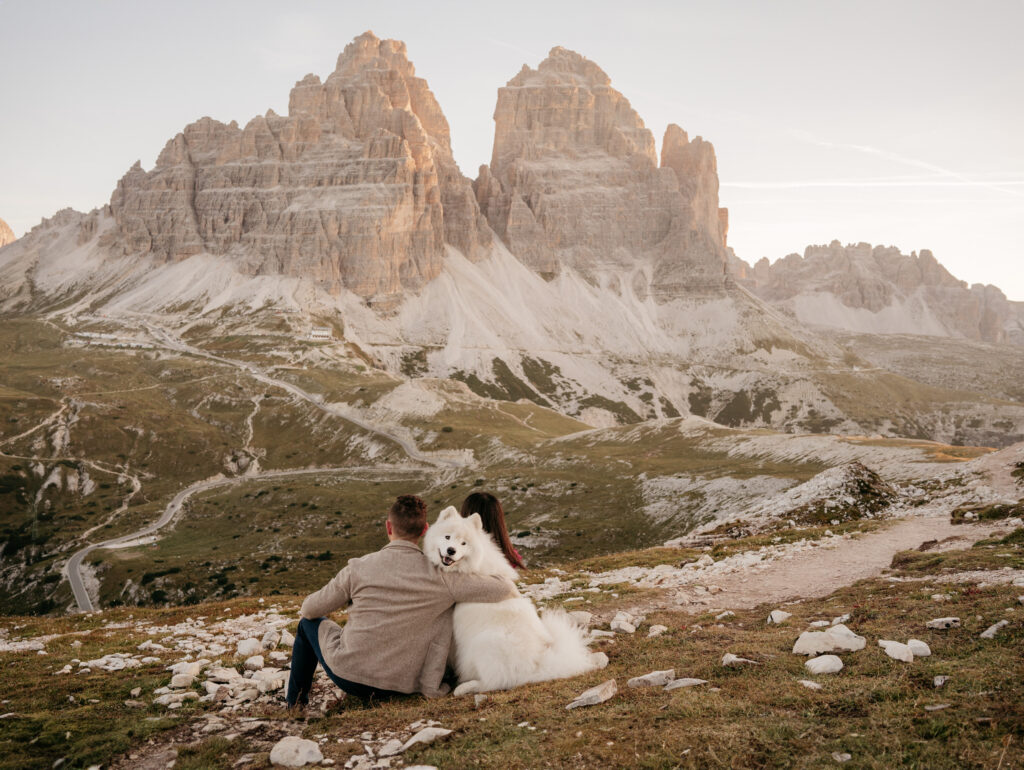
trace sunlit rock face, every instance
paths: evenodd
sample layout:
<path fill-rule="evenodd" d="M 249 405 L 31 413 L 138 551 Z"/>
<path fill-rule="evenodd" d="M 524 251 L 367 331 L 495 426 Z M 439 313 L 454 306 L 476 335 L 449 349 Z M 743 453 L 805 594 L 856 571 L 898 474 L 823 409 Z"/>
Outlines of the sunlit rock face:
<path fill-rule="evenodd" d="M 10 243 L 13 243 L 16 239 L 14 232 L 4 220 L 0 219 L 0 248 Z"/>
<path fill-rule="evenodd" d="M 699 138 L 691 142 L 678 126 L 668 127 L 659 168 L 654 138 L 623 95 L 610 86 L 610 79 L 596 64 L 574 52 L 556 46 L 536 70 L 526 67 L 498 92 L 492 164 L 482 167 L 474 185 L 478 201 L 492 228 L 517 257 L 547 278 L 570 266 L 596 283 L 632 269 L 631 283 L 639 295 L 668 299 L 691 290 L 722 289 L 725 279 L 725 215 L 719 216 L 718 184 L 713 147 Z"/>
<path fill-rule="evenodd" d="M 110 203 L 117 225 L 109 242 L 124 254 L 150 254 L 163 261 L 176 261 L 201 252 L 229 256 L 244 272 L 281 274 L 312 278 L 335 293 L 343 287 L 385 308 L 397 301 L 405 290 L 416 290 L 439 274 L 446 242 L 477 260 L 490 244 L 490 233 L 476 203 L 469 181 L 461 175 L 452 157 L 448 123 L 425 81 L 416 76 L 403 42 L 379 39 L 369 32 L 353 40 L 339 57 L 336 69 L 324 82 L 309 74 L 292 89 L 287 118 L 270 111 L 241 127 L 203 117 L 168 142 L 151 172 L 136 164 L 120 181 Z"/>
<path fill-rule="evenodd" d="M 788 309 L 805 323 L 843 328 L 852 331 L 882 333 L 908 333 L 960 337 L 994 343 L 1024 343 L 1024 303 L 1010 301 L 996 286 L 976 284 L 970 286 L 949 273 L 927 249 L 907 256 L 894 247 L 875 246 L 865 243 L 843 245 L 835 240 L 827 245 L 807 246 L 803 256 L 794 253 L 772 264 L 765 258 L 751 266 L 735 258 L 729 263 L 735 279 L 768 301 Z"/>

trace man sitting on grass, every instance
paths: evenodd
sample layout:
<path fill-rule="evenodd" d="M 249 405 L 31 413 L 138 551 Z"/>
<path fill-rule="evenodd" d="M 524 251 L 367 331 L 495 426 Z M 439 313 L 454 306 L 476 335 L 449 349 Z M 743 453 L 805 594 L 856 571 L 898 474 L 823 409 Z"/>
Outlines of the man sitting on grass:
<path fill-rule="evenodd" d="M 433 567 L 416 543 L 427 530 L 426 505 L 417 496 L 399 496 L 389 511 L 385 524 L 389 542 L 382 550 L 351 560 L 328 584 L 305 599 L 294 643 L 287 694 L 287 706 L 306 705 L 317 663 L 321 664 L 330 679 L 346 693 L 367 701 L 418 692 L 428 697 L 442 695 L 449 689 L 442 682 L 452 637 L 453 604 L 460 602 L 496 602 L 519 595 L 515 585 L 506 578 L 442 572 Z M 343 628 L 324 616 L 348 605 L 348 622 Z"/>

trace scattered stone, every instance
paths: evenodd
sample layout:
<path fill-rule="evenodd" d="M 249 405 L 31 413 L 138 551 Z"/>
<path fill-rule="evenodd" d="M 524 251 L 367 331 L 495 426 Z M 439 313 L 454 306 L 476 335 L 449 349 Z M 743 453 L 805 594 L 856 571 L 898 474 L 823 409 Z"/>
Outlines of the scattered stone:
<path fill-rule="evenodd" d="M 287 736 L 276 743 L 270 753 L 270 762 L 274 765 L 288 767 L 302 767 L 309 764 L 318 763 L 324 758 L 316 742 L 295 736 Z"/>
<path fill-rule="evenodd" d="M 685 688 L 707 684 L 707 680 L 695 678 L 680 678 L 672 681 L 665 685 L 664 690 L 667 691 L 671 691 L 676 689 Z"/>
<path fill-rule="evenodd" d="M 238 642 L 236 652 L 237 656 L 247 658 L 255 655 L 262 650 L 262 644 L 260 640 L 249 638 Z"/>
<path fill-rule="evenodd" d="M 1002 628 L 1009 624 L 1009 621 L 1004 619 L 992 625 L 979 635 L 981 639 L 994 639 L 995 637 Z"/>
<path fill-rule="evenodd" d="M 802 679 L 798 680 L 800 684 L 809 689 L 816 690 L 820 690 L 824 687 L 820 684 L 811 680 Z"/>
<path fill-rule="evenodd" d="M 803 632 L 795 642 L 792 650 L 793 654 L 802 654 L 811 655 L 841 651 L 857 651 L 863 649 L 866 644 L 866 639 L 854 633 L 842 623 L 832 626 L 826 631 L 819 632 L 811 631 Z"/>
<path fill-rule="evenodd" d="M 169 687 L 173 689 L 180 689 L 190 687 L 195 680 L 195 676 L 188 674 L 177 674 L 172 676 Z"/>
<path fill-rule="evenodd" d="M 931 594 L 931 600 L 937 602 L 942 602 L 951 600 L 953 598 L 951 594 L 944 593 Z"/>
<path fill-rule="evenodd" d="M 942 710 L 948 708 L 953 704 L 947 703 L 928 705 L 924 707 L 924 711 L 932 712 Z"/>
<path fill-rule="evenodd" d="M 627 686 L 631 688 L 650 687 L 661 687 L 666 685 L 675 679 L 675 669 L 655 671 L 648 674 L 632 678 L 627 681 Z"/>
<path fill-rule="evenodd" d="M 880 639 L 877 644 L 883 648 L 886 654 L 891 658 L 905 662 L 913 662 L 914 656 L 908 645 L 890 640 L 884 640 Z"/>
<path fill-rule="evenodd" d="M 288 631 L 283 629 L 281 633 L 279 645 L 287 647 L 292 647 L 294 642 L 294 636 Z"/>
<path fill-rule="evenodd" d="M 627 634 L 633 634 L 636 630 L 635 626 L 624 620 L 616 619 L 611 622 L 610 627 L 613 632 Z"/>
<path fill-rule="evenodd" d="M 844 752 L 833 752 L 831 755 L 834 761 L 838 763 L 844 763 L 849 761 L 852 759 L 852 755 L 848 753 Z"/>
<path fill-rule="evenodd" d="M 611 679 L 601 684 L 591 688 L 583 692 L 567 705 L 566 709 L 595 705 L 606 701 L 613 697 L 617 692 L 617 686 L 615 680 Z"/>
<path fill-rule="evenodd" d="M 135 687 L 137 688 L 133 688 L 130 692 L 130 695 L 134 698 L 138 697 L 141 695 L 142 689 L 141 687 Z"/>
<path fill-rule="evenodd" d="M 253 671 L 257 671 L 264 668 L 264 659 L 262 655 L 253 655 L 245 660 L 243 665 L 246 670 Z"/>
<path fill-rule="evenodd" d="M 1018 603 L 1024 605 L 1024 595 L 1022 595 L 1017 597 Z"/>
<path fill-rule="evenodd" d="M 952 628 L 960 627 L 961 622 L 959 617 L 945 617 L 941 618 L 937 618 L 927 622 L 925 626 L 931 629 L 944 630 Z"/>
<path fill-rule="evenodd" d="M 269 656 L 270 660 L 276 663 L 286 662 L 289 658 L 289 654 L 284 652 L 278 651 L 270 651 Z"/>
<path fill-rule="evenodd" d="M 488 700 L 488 696 L 485 694 L 476 694 L 474 697 L 474 708 L 478 709 Z"/>
<path fill-rule="evenodd" d="M 834 618 L 833 618 L 830 625 L 835 626 L 847 623 L 851 618 L 851 614 L 847 613 Z"/>
<path fill-rule="evenodd" d="M 911 639 L 907 641 L 907 646 L 915 658 L 920 657 L 927 657 L 931 655 L 930 647 L 923 641 L 915 639 Z"/>
<path fill-rule="evenodd" d="M 809 626 L 817 628 L 826 627 L 830 625 L 830 622 L 825 620 L 819 620 L 817 621 L 813 621 L 809 623 Z"/>
<path fill-rule="evenodd" d="M 389 739 L 384 745 L 377 749 L 377 756 L 382 757 L 392 756 L 400 753 L 403 749 L 403 742 L 398 739 Z"/>
<path fill-rule="evenodd" d="M 272 650 L 277 647 L 281 637 L 281 633 L 275 630 L 270 630 L 265 633 L 262 638 L 261 643 L 262 648 L 267 651 Z"/>
<path fill-rule="evenodd" d="M 792 617 L 792 613 L 789 613 L 782 610 L 773 610 L 769 615 L 767 621 L 768 624 L 780 624 Z"/>
<path fill-rule="evenodd" d="M 936 689 L 941 688 L 949 681 L 950 677 L 946 675 L 936 675 L 933 680 L 933 684 Z"/>
<path fill-rule="evenodd" d="M 124 701 L 124 705 L 129 708 L 143 708 L 147 705 L 143 702 L 138 700 L 129 699 Z"/>
<path fill-rule="evenodd" d="M 731 653 L 727 653 L 722 657 L 721 665 L 725 667 L 740 667 L 745 664 L 752 664 L 757 665 L 756 661 L 737 656 Z"/>
<path fill-rule="evenodd" d="M 653 638 L 659 636 L 664 633 L 668 631 L 667 627 L 663 625 L 654 625 L 650 627 L 648 634 L 648 638 Z"/>
<path fill-rule="evenodd" d="M 840 658 L 835 655 L 828 654 L 815 657 L 805 662 L 805 667 L 811 675 L 816 675 L 839 672 L 843 667 L 843 664 Z"/>
<path fill-rule="evenodd" d="M 242 677 L 234 668 L 217 667 L 212 669 L 207 672 L 207 676 L 208 680 L 217 683 L 229 683 Z"/>
<path fill-rule="evenodd" d="M 402 745 L 401 750 L 403 752 L 407 750 L 412 746 L 419 743 L 426 744 L 431 743 L 437 739 L 445 737 L 451 734 L 453 730 L 437 727 L 425 727 L 417 732 Z"/>
<path fill-rule="evenodd" d="M 731 617 L 735 617 L 735 613 L 730 610 L 726 610 L 715 617 L 716 621 L 722 620 Z"/>

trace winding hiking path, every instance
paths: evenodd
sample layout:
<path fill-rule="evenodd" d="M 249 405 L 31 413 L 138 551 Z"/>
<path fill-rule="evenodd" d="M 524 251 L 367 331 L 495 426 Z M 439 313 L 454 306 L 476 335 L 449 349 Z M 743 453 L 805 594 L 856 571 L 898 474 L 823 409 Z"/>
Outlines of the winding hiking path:
<path fill-rule="evenodd" d="M 922 543 L 937 539 L 936 551 L 966 548 L 998 529 L 1006 529 L 999 522 L 952 525 L 948 516 L 938 517 L 929 516 L 903 519 L 889 527 L 830 545 L 824 545 L 813 550 L 794 553 L 791 558 L 779 559 L 732 574 L 714 577 L 713 583 L 723 590 L 712 598 L 716 607 L 739 609 L 751 608 L 767 602 L 777 603 L 799 599 L 823 597 L 860 580 L 879 576 L 890 565 L 894 555 L 901 551 L 917 549 Z M 691 607 L 694 612 L 706 611 L 706 607 Z"/>

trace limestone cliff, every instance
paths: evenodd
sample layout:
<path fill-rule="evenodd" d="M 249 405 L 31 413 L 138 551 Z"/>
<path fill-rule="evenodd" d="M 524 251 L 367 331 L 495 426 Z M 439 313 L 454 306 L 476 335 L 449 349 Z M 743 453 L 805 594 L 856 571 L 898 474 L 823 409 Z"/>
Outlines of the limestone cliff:
<path fill-rule="evenodd" d="M 771 264 L 764 257 L 751 267 L 737 258 L 729 263 L 735 279 L 765 300 L 792 311 L 802 322 L 860 332 L 921 334 L 958 337 L 996 343 L 1010 342 L 1024 344 L 1024 303 L 1009 301 L 996 286 L 969 285 L 950 274 L 927 249 L 907 256 L 894 247 L 873 246 L 866 243 L 843 245 L 834 240 L 830 245 L 807 246 L 803 256 L 794 253 Z"/>
<path fill-rule="evenodd" d="M 16 240 L 15 234 L 9 226 L 4 220 L 0 219 L 0 248 Z"/>
<path fill-rule="evenodd" d="M 349 44 L 338 58 L 336 70 L 324 81 L 309 74 L 292 89 L 287 117 L 270 112 L 241 127 L 204 118 L 188 126 L 167 144 L 149 173 L 136 164 L 119 183 L 110 203 L 118 227 L 108 241 L 124 254 L 150 254 L 169 263 L 202 252 L 228 256 L 242 271 L 308 277 L 336 293 L 343 287 L 377 304 L 392 306 L 405 290 L 416 290 L 439 274 L 446 242 L 458 248 L 471 259 L 480 258 L 491 239 L 468 180 L 461 175 L 452 156 L 447 120 L 424 80 L 416 76 L 403 42 L 379 39 L 368 31 Z"/>
<path fill-rule="evenodd" d="M 491 164 L 482 167 L 474 185 L 478 201 L 492 228 L 516 256 L 542 275 L 553 276 L 565 265 L 600 283 L 603 275 L 632 273 L 631 283 L 639 295 L 668 299 L 690 290 L 722 289 L 725 281 L 725 218 L 718 210 L 718 184 L 713 147 L 699 138 L 691 142 L 677 125 L 668 127 L 660 168 L 652 135 L 624 96 L 610 86 L 610 79 L 597 65 L 571 50 L 555 47 L 537 69 L 525 67 L 499 91 L 495 114 L 495 137 Z"/>

